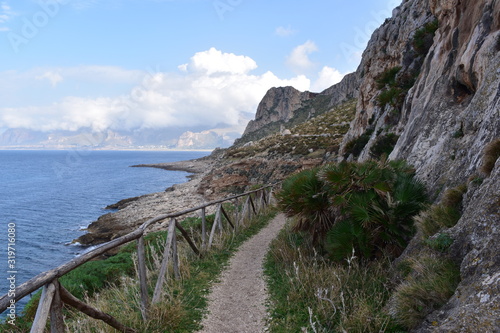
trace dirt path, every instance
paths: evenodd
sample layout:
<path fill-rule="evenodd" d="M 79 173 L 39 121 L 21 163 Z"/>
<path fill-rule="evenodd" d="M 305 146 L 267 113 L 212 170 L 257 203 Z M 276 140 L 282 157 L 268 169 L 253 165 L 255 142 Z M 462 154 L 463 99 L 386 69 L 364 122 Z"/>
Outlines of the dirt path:
<path fill-rule="evenodd" d="M 285 223 L 285 216 L 281 214 L 276 216 L 270 224 L 253 237 L 245 242 L 231 260 L 227 269 L 222 273 L 221 281 L 214 286 L 209 297 L 209 315 L 202 321 L 203 328 L 199 333 L 257 333 L 265 331 L 265 323 L 266 311 L 265 302 L 267 298 L 266 284 L 263 278 L 263 261 L 269 247 L 270 242 L 275 238 Z"/>

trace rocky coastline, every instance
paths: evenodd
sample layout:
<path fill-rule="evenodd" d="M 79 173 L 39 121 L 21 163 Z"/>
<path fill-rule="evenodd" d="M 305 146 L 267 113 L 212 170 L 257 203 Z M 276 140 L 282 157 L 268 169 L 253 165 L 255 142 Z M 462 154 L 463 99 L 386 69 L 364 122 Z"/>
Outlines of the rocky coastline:
<path fill-rule="evenodd" d="M 162 214 L 173 213 L 200 205 L 207 201 L 205 197 L 199 193 L 198 188 L 200 183 L 203 178 L 212 168 L 215 161 L 209 157 L 205 157 L 199 159 L 167 163 L 134 165 L 133 167 L 149 167 L 158 168 L 171 171 L 185 171 L 190 173 L 186 182 L 178 184 L 168 188 L 163 192 L 153 193 L 131 198 L 127 198 L 106 207 L 108 209 L 117 210 L 101 216 L 87 227 L 86 233 L 72 242 L 87 246 L 97 245 L 109 241 L 126 234 L 134 230 L 149 219 Z M 165 228 L 168 221 L 164 221 L 148 228 L 147 232 L 157 231 Z"/>

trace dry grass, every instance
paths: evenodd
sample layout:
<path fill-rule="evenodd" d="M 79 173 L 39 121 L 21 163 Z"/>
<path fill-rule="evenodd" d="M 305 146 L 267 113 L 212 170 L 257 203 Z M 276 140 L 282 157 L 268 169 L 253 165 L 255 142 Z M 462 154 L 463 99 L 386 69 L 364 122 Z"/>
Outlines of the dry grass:
<path fill-rule="evenodd" d="M 391 301 L 391 313 L 399 323 L 409 329 L 416 327 L 431 312 L 442 306 L 453 294 L 460 280 L 460 274 L 459 269 L 455 263 L 443 256 L 439 255 L 427 254 L 427 255 L 411 258 L 409 262 L 412 272 L 401 285 L 398 286 Z"/>
<path fill-rule="evenodd" d="M 343 264 L 333 263 L 325 259 L 310 247 L 307 240 L 294 233 L 288 228 L 273 242 L 266 264 L 266 273 L 269 277 L 271 297 L 271 316 L 269 324 L 271 332 L 386 332 L 393 328 L 390 317 L 382 310 L 390 295 L 389 273 L 392 269 L 389 261 L 385 259 L 369 262 L 361 262 L 354 255 Z"/>
<path fill-rule="evenodd" d="M 480 170 L 483 174 L 488 175 L 490 175 L 495 165 L 497 160 L 500 156 L 500 138 L 496 139 L 488 144 L 485 148 L 483 152 L 484 153 L 482 161 L 482 165 Z"/>

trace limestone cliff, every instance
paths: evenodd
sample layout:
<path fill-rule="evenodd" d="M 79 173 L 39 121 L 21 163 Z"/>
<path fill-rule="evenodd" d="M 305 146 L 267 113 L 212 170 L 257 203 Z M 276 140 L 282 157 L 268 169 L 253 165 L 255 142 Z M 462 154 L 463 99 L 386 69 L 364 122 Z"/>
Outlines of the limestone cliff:
<path fill-rule="evenodd" d="M 407 0 L 394 11 L 394 16 L 375 32 L 365 52 L 359 70 L 365 74 L 361 82 L 356 116 L 343 143 L 344 150 L 351 141 L 368 132 L 369 140 L 359 156 L 360 160 L 370 158 L 378 136 L 391 132 L 399 137 L 389 158 L 407 160 L 416 167 L 418 177 L 424 181 L 436 198 L 447 188 L 461 184 L 468 184 L 462 217 L 456 226 L 447 231 L 455 240 L 452 247 L 455 260 L 460 263 L 462 280 L 454 295 L 443 308 L 433 313 L 416 331 L 421 332 L 496 332 L 500 326 L 499 294 L 500 276 L 499 246 L 500 232 L 500 164 L 498 160 L 491 174 L 481 173 L 480 168 L 483 163 L 485 145 L 500 138 L 500 0 Z M 414 84 L 406 91 L 400 105 L 382 105 L 380 95 L 389 87 L 380 85 L 382 75 L 397 67 L 395 80 L 405 74 L 416 75 Z M 415 47 L 415 36 L 417 31 L 436 18 L 438 23 L 432 44 L 421 59 Z M 480 186 L 471 179 L 479 179 Z M 414 71 L 416 64 L 419 72 Z"/>
<path fill-rule="evenodd" d="M 241 145 L 253 141 L 258 140 L 275 133 L 285 128 L 290 128 L 299 124 L 311 118 L 322 114 L 328 111 L 346 101 L 357 97 L 358 93 L 359 80 L 357 72 L 345 76 L 341 82 L 327 89 L 320 93 L 305 92 L 301 92 L 292 87 L 282 87 L 272 88 L 268 91 L 259 104 L 256 112 L 255 119 L 249 122 L 241 138 L 235 141 L 235 145 Z"/>

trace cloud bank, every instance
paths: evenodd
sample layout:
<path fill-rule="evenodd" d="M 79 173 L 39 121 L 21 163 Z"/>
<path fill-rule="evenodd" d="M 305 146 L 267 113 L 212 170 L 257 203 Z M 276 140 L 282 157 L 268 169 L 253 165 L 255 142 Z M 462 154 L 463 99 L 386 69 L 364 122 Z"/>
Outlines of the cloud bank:
<path fill-rule="evenodd" d="M 342 75 L 332 68 L 326 67 L 319 73 L 318 78 L 314 84 L 304 75 L 297 75 L 290 79 L 281 79 L 270 71 L 257 75 L 251 72 L 258 68 L 256 62 L 250 57 L 228 53 L 212 48 L 206 51 L 196 53 L 187 63 L 180 65 L 178 72 L 149 72 L 129 71 L 115 67 L 89 66 L 71 68 L 38 70 L 32 76 L 38 84 L 44 83 L 51 89 L 61 89 L 72 82 L 72 77 L 94 82 L 109 80 L 109 82 L 137 82 L 128 93 L 113 97 L 96 97 L 66 96 L 49 105 L 0 108 L 0 128 L 24 128 L 43 131 L 62 130 L 77 130 L 83 128 L 91 128 L 96 131 L 102 131 L 107 129 L 122 130 L 195 126 L 205 126 L 209 128 L 221 125 L 234 126 L 240 122 L 242 114 L 255 113 L 258 104 L 269 88 L 279 86 L 292 86 L 299 90 L 304 91 L 312 88 L 322 90 L 339 80 Z M 310 50 L 312 46 L 305 48 Z"/>

